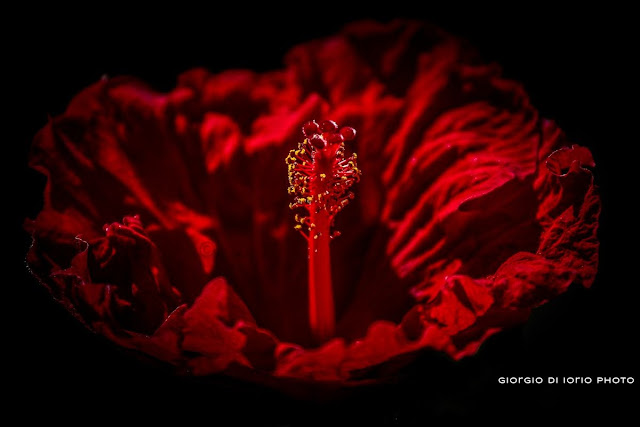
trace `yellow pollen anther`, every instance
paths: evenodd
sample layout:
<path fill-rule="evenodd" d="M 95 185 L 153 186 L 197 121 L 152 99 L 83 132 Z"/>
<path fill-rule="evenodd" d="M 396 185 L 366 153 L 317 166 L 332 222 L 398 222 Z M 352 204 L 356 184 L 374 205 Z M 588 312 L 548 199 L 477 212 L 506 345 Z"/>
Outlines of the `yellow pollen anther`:
<path fill-rule="evenodd" d="M 347 190 L 358 181 L 362 172 L 357 167 L 355 153 L 345 159 L 345 148 L 344 143 L 340 144 L 331 155 L 332 159 L 326 159 L 322 156 L 318 157 L 317 152 L 329 154 L 329 147 L 319 148 L 312 144 L 310 138 L 305 138 L 296 149 L 291 150 L 286 158 L 289 184 L 287 190 L 289 194 L 293 196 L 293 202 L 288 206 L 292 209 L 305 209 L 309 212 L 310 216 L 296 215 L 296 229 L 302 231 L 308 228 L 310 233 L 308 239 L 313 234 L 312 230 L 317 231 L 316 224 L 311 223 L 312 217 L 323 211 L 328 212 L 330 221 L 329 226 L 332 226 L 333 217 L 348 204 L 348 200 L 353 197 Z M 317 161 L 323 159 L 321 163 Z"/>

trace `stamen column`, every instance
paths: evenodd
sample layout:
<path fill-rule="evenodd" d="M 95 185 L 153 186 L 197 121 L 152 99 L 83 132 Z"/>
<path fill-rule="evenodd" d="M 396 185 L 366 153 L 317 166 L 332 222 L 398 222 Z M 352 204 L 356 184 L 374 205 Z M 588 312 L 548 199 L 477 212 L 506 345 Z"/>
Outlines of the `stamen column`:
<path fill-rule="evenodd" d="M 332 337 L 335 330 L 335 313 L 331 275 L 330 240 L 339 233 L 331 231 L 336 214 L 348 204 L 353 195 L 348 189 L 359 180 L 361 172 L 357 167 L 355 153 L 345 159 L 345 141 L 354 139 L 356 131 L 348 126 L 339 130 L 335 122 L 328 120 L 318 125 L 315 121 L 307 122 L 303 127 L 303 132 L 306 137 L 296 150 L 292 150 L 286 160 L 289 174 L 289 194 L 295 195 L 294 200 L 289 206 L 293 209 L 304 208 L 309 215 L 305 216 L 296 214 L 296 228 L 308 240 L 309 317 L 310 327 L 315 340 L 320 344 Z"/>

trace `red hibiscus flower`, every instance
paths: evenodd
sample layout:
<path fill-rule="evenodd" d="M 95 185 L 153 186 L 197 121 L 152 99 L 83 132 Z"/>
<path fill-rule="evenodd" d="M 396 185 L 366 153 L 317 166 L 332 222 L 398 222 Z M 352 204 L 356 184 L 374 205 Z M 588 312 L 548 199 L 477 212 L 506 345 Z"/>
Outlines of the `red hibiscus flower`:
<path fill-rule="evenodd" d="M 414 22 L 397 21 L 387 24 L 367 22 L 350 25 L 338 35 L 296 47 L 287 55 L 285 69 L 259 74 L 239 69 L 215 74 L 200 69 L 185 72 L 172 92 L 159 94 L 138 80 L 123 77 L 99 81 L 75 97 L 64 114 L 51 120 L 34 141 L 30 164 L 48 177 L 43 211 L 26 225 L 35 240 L 27 258 L 31 270 L 81 322 L 118 343 L 199 375 L 221 372 L 347 382 L 377 380 L 378 366 L 432 348 L 458 359 L 474 353 L 488 336 L 527 319 L 532 309 L 566 290 L 573 283 L 590 286 L 597 271 L 599 199 L 589 169 L 595 165 L 588 149 L 569 143 L 555 124 L 539 117 L 520 85 L 502 78 L 498 69 L 485 64 L 454 37 Z M 328 118 L 357 129 L 358 135 L 345 148 L 356 153 L 361 179 L 351 188 L 356 196 L 332 224 L 342 235 L 331 243 L 332 306 L 329 327 L 314 327 L 307 285 L 307 243 L 295 229 L 284 159 L 303 139 L 301 124 L 316 118 Z"/>

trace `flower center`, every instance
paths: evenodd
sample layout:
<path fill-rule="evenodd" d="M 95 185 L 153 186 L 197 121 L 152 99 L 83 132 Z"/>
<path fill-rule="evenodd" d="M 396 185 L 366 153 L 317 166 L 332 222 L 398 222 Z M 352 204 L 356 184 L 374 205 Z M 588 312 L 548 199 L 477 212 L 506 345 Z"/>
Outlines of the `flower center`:
<path fill-rule="evenodd" d="M 361 173 L 356 164 L 357 155 L 345 156 L 345 142 L 355 139 L 356 131 L 350 127 L 345 127 L 338 130 L 338 126 L 334 121 L 326 120 L 319 125 L 314 121 L 305 123 L 302 130 L 305 137 L 296 150 L 291 150 L 286 160 L 288 167 L 289 186 L 288 191 L 294 198 L 289 208 L 304 210 L 306 214 L 295 214 L 296 228 L 308 242 L 308 289 L 309 319 L 312 335 L 317 342 L 321 343 L 332 337 L 335 331 L 335 314 L 331 276 L 330 241 L 341 233 L 332 230 L 335 217 L 355 195 L 348 189 L 359 180 Z"/>

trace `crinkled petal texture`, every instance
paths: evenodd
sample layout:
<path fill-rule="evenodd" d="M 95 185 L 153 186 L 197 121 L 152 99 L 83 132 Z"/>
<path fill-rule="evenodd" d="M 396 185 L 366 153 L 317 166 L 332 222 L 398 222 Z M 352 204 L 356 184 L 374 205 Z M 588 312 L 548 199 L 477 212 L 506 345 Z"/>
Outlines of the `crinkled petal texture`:
<path fill-rule="evenodd" d="M 589 169 L 595 165 L 588 149 L 567 143 L 556 125 L 539 117 L 520 85 L 501 77 L 499 69 L 483 64 L 463 43 L 436 29 L 414 22 L 396 21 L 386 24 L 363 22 L 348 26 L 336 36 L 295 47 L 287 56 L 285 69 L 265 73 L 237 70 L 213 74 L 198 68 L 180 76 L 175 90 L 163 95 L 128 77 L 100 81 L 75 97 L 64 114 L 51 120 L 34 141 L 30 164 L 48 177 L 42 213 L 27 225 L 35 240 L 27 259 L 32 270 L 79 319 L 116 342 L 202 375 L 238 368 L 269 375 L 323 381 L 375 380 L 377 366 L 424 348 L 440 350 L 457 359 L 474 352 L 487 336 L 527 318 L 531 310 L 577 283 L 589 287 L 597 271 L 599 199 Z M 286 154 L 301 137 L 300 124 L 314 118 L 330 118 L 359 130 L 353 148 L 364 173 L 354 203 L 336 219 L 343 236 L 332 243 L 332 264 L 338 325 L 337 337 L 318 348 L 311 348 L 307 323 L 306 242 L 294 231 L 287 193 Z"/>

